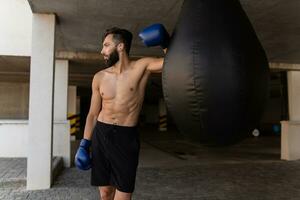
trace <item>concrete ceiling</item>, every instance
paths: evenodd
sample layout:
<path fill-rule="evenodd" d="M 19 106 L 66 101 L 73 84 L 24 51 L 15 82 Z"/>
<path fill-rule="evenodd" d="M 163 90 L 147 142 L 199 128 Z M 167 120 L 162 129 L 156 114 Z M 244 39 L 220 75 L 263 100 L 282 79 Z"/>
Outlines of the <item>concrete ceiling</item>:
<path fill-rule="evenodd" d="M 125 28 L 133 32 L 134 38 L 131 51 L 132 55 L 161 55 L 157 48 L 153 49 L 146 49 L 138 39 L 137 34 L 143 27 L 156 22 L 164 23 L 169 31 L 171 31 L 175 25 L 183 0 L 155 0 L 149 1 L 127 0 L 87 0 L 83 1 L 79 0 L 28 0 L 32 10 L 35 13 L 55 13 L 58 18 L 57 35 L 57 50 L 81 52 L 100 52 L 102 46 L 101 37 L 102 33 L 108 28 L 115 26 Z"/>
<path fill-rule="evenodd" d="M 122 27 L 128 29 L 133 32 L 134 38 L 132 46 L 131 55 L 136 58 L 142 56 L 158 56 L 162 55 L 162 51 L 158 48 L 145 48 L 137 36 L 139 31 L 144 27 L 150 24 L 158 22 L 163 23 L 169 32 L 172 32 L 176 24 L 183 0 L 154 0 L 150 1 L 128 0 L 51 0 L 28 0 L 33 13 L 55 13 L 58 21 L 56 36 L 56 54 L 58 58 L 65 58 L 70 60 L 70 84 L 84 85 L 89 87 L 92 76 L 95 72 L 102 69 L 104 65 L 101 55 L 99 54 L 101 46 L 101 35 L 105 29 L 114 26 Z M 242 5 L 249 17 L 266 51 L 269 61 L 275 63 L 300 63 L 300 0 L 241 0 Z M 28 81 L 29 68 L 30 58 L 20 57 L 1 56 L 0 59 L 0 80 L 13 80 L 13 74 L 16 74 L 15 79 Z M 22 73 L 27 74 L 27 78 L 20 78 Z"/>
<path fill-rule="evenodd" d="M 104 30 L 110 27 L 115 26 L 126 28 L 132 31 L 134 35 L 132 55 L 142 56 L 149 55 L 160 55 L 161 51 L 157 49 L 148 49 L 143 47 L 137 36 L 139 31 L 144 27 L 152 23 L 159 22 L 165 24 L 168 30 L 172 32 L 177 20 L 183 1 L 184 0 L 154 0 L 150 1 L 128 0 L 87 0 L 83 1 L 79 0 L 28 0 L 34 13 L 56 13 L 59 23 L 57 29 L 57 50 L 84 52 L 99 52 L 101 45 L 101 35 Z M 240 0 L 253 25 L 267 53 L 270 62 L 300 63 L 300 0 Z"/>

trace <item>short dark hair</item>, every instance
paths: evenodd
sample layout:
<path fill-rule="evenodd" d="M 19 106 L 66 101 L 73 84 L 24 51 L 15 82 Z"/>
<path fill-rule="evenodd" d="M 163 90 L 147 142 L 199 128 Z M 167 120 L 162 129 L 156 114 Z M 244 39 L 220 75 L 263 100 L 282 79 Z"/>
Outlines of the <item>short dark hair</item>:
<path fill-rule="evenodd" d="M 111 34 L 113 35 L 113 39 L 116 41 L 124 43 L 126 53 L 129 55 L 129 52 L 131 47 L 132 37 L 133 37 L 131 32 L 125 29 L 123 29 L 116 27 L 112 27 L 114 28 L 107 29 L 104 33 L 102 37 L 102 42 L 103 42 L 107 35 Z"/>

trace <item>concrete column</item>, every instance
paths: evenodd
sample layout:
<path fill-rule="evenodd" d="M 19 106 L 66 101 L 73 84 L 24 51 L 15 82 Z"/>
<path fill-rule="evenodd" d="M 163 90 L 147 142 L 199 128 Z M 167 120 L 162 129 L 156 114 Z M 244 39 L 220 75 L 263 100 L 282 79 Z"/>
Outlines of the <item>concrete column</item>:
<path fill-rule="evenodd" d="M 291 121 L 300 121 L 300 71 L 289 71 L 287 72 L 288 86 L 288 93 L 289 119 Z"/>
<path fill-rule="evenodd" d="M 70 125 L 67 120 L 68 88 L 68 71 L 69 65 L 68 60 L 55 60 L 55 66 L 54 101 L 54 117 L 53 140 L 53 156 L 62 157 L 64 165 L 64 167 L 70 167 L 71 148 L 70 141 Z"/>
<path fill-rule="evenodd" d="M 281 159 L 286 160 L 295 160 L 300 159 L 300 72 L 298 71 L 288 71 L 287 73 L 288 83 L 288 91 L 289 121 L 282 121 L 281 123 L 282 127 L 281 142 Z"/>
<path fill-rule="evenodd" d="M 53 119 L 53 98 L 54 76 L 54 63 L 55 41 L 55 15 L 51 14 L 33 14 L 32 23 L 32 49 L 31 56 L 30 79 L 30 90 L 29 113 L 29 123 L 28 146 L 27 171 L 27 189 L 31 190 L 38 189 L 46 189 L 51 187 L 51 178 L 52 174 L 51 170 L 52 166 L 52 141 Z"/>
<path fill-rule="evenodd" d="M 68 89 L 68 114 L 72 115 L 77 114 L 76 111 L 76 107 L 77 107 L 76 103 L 77 93 L 77 86 L 69 86 Z"/>
<path fill-rule="evenodd" d="M 69 65 L 68 60 L 56 60 L 55 63 L 55 76 L 54 105 L 54 121 L 61 120 L 67 120 L 68 92 L 68 73 Z"/>

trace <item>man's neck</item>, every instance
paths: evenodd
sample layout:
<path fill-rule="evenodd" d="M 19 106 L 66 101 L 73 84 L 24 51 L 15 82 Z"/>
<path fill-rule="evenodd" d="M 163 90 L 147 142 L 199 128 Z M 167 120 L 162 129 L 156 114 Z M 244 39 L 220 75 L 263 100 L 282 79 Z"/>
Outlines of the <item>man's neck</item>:
<path fill-rule="evenodd" d="M 120 56 L 119 60 L 113 67 L 114 72 L 118 74 L 120 74 L 129 67 L 130 60 L 129 59 L 127 55 L 123 56 Z"/>

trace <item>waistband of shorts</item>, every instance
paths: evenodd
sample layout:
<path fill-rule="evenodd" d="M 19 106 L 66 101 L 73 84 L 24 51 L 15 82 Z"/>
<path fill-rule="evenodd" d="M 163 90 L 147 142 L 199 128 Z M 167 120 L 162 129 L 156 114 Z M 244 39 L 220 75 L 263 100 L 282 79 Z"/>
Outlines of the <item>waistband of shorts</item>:
<path fill-rule="evenodd" d="M 130 130 L 130 129 L 134 130 L 137 129 L 137 126 L 125 126 L 113 124 L 111 124 L 103 122 L 97 120 L 97 124 L 100 125 L 108 127 L 113 127 L 122 129 L 126 129 Z"/>

